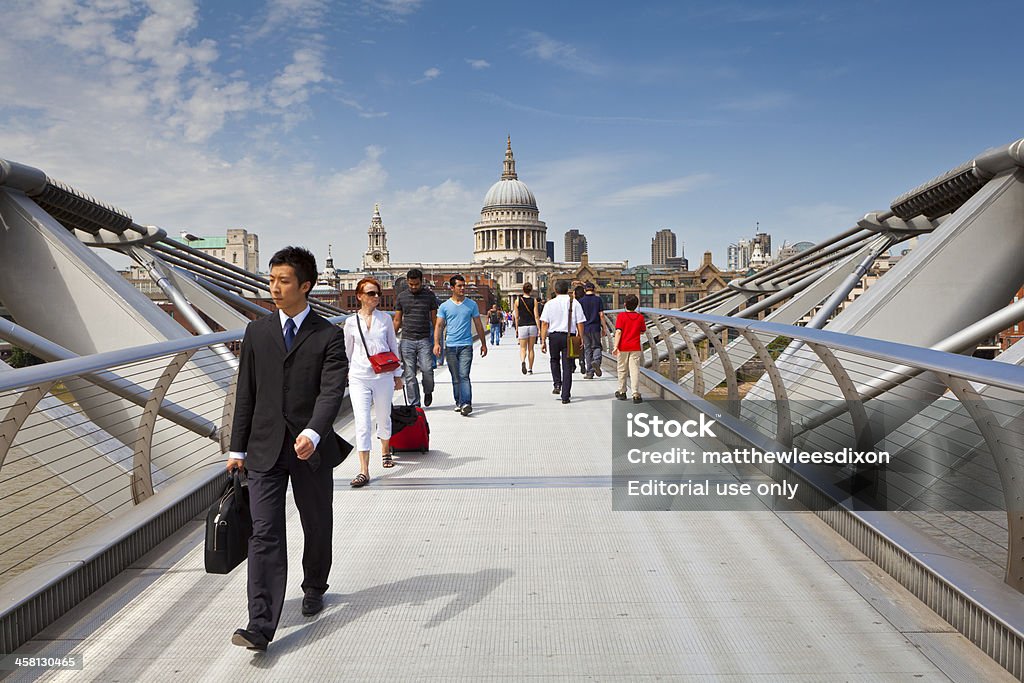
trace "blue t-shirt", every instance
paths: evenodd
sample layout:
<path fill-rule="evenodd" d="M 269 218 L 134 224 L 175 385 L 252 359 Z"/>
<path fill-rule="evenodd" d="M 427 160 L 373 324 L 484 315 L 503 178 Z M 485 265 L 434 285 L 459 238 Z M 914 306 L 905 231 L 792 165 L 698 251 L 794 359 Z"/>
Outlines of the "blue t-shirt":
<path fill-rule="evenodd" d="M 587 294 L 579 300 L 586 317 L 584 324 L 584 332 L 594 332 L 601 331 L 600 318 L 600 312 L 604 310 L 603 300 L 599 295 L 593 294 Z"/>
<path fill-rule="evenodd" d="M 473 318 L 478 318 L 480 314 L 477 303 L 467 297 L 460 305 L 449 299 L 442 303 L 438 310 L 437 316 L 445 320 L 446 328 L 446 343 L 448 347 L 471 346 L 473 342 Z"/>

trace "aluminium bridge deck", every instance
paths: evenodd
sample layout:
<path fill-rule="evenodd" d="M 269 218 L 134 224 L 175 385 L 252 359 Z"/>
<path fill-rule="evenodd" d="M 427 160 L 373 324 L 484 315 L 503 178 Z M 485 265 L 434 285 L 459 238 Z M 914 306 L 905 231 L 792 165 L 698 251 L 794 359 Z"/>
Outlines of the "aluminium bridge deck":
<path fill-rule="evenodd" d="M 223 578 L 203 573 L 202 520 L 196 520 L 19 650 L 46 656 L 82 654 L 82 671 L 17 672 L 16 680 L 182 681 L 187 680 L 470 680 L 545 677 L 605 680 L 1010 680 L 1009 675 L 808 513 L 675 512 L 629 513 L 611 511 L 610 442 L 612 377 L 574 382 L 574 402 L 564 406 L 552 396 L 546 356 L 538 355 L 535 376 L 522 376 L 511 335 L 485 359 L 474 359 L 474 414 L 466 419 L 453 412 L 447 372 L 440 368 L 434 406 L 429 409 L 433 449 L 425 455 L 403 454 L 392 471 L 381 470 L 377 452 L 371 459 L 372 484 L 358 491 L 347 486 L 357 467 L 355 455 L 336 471 L 335 559 L 324 612 L 311 619 L 299 615 L 301 536 L 294 507 L 289 504 L 290 584 L 279 633 L 266 654 L 255 654 L 229 644 L 231 631 L 246 624 L 244 567 Z"/>

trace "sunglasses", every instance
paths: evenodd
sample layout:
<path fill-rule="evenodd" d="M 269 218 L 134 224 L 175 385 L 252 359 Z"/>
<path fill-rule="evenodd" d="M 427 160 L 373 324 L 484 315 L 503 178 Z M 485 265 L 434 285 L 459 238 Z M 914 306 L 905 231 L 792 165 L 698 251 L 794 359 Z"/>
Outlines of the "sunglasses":
<path fill-rule="evenodd" d="M 373 297 L 380 296 L 380 292 L 375 290 L 368 290 L 363 292 L 364 295 L 373 296 Z"/>

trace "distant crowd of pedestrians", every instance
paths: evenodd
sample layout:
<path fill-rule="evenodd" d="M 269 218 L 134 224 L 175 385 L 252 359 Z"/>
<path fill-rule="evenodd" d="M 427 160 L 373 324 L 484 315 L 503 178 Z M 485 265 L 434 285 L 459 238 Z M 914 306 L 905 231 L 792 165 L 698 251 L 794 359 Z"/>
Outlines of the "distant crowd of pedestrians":
<path fill-rule="evenodd" d="M 555 282 L 553 298 L 543 304 L 533 294 L 532 284 L 526 282 L 507 312 L 495 305 L 486 312 L 487 331 L 477 304 L 466 296 L 466 280 L 460 275 L 450 277 L 451 297 L 442 303 L 423 283 L 423 272 L 414 268 L 407 273 L 408 288 L 399 294 L 393 318 L 379 310 L 383 289 L 374 277 L 364 277 L 355 287 L 359 308 L 339 330 L 312 310 L 306 299 L 318 276 L 314 256 L 302 248 L 286 247 L 271 257 L 269 284 L 277 311 L 248 325 L 241 348 L 227 469 L 246 472 L 253 529 L 248 548 L 248 624 L 232 633 L 231 643 L 263 652 L 274 637 L 284 603 L 287 563 L 285 539 L 285 493 L 291 483 L 304 539 L 301 613 L 310 618 L 321 611 L 331 565 L 333 469 L 353 448 L 332 430 L 347 385 L 352 406 L 359 471 L 350 484 L 356 489 L 370 483 L 369 458 L 374 436 L 380 441 L 383 468 L 392 468 L 392 403 L 399 388 L 422 421 L 421 408 L 434 403 L 434 368 L 445 359 L 451 376 L 454 410 L 467 418 L 473 411 L 473 389 L 470 377 L 474 354 L 474 339 L 479 339 L 481 359 L 488 355 L 488 342 L 497 347 L 507 329 L 513 327 L 519 347 L 519 369 L 524 376 L 534 374 L 535 344 L 548 353 L 553 390 L 563 404 L 569 404 L 576 365 L 587 380 L 602 377 L 602 339 L 605 326 L 604 306 L 592 283 Z M 633 402 L 641 402 L 639 386 L 640 339 L 645 325 L 636 296 L 626 297 L 626 311 L 618 315 L 611 351 L 618 358 L 618 399 L 625 400 L 627 379 L 631 382 Z"/>

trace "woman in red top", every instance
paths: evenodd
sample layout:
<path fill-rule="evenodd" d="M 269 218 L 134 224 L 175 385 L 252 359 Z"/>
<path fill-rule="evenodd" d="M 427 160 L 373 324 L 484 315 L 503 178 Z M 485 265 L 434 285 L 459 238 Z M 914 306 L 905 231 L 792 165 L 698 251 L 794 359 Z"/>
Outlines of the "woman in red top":
<path fill-rule="evenodd" d="M 627 370 L 633 393 L 633 403 L 641 403 L 639 365 L 641 350 L 641 335 L 647 330 L 644 316 L 636 311 L 639 301 L 637 296 L 630 294 L 625 301 L 626 312 L 618 314 L 616 321 L 616 330 L 613 342 L 613 355 L 617 355 L 618 388 L 614 396 L 620 400 L 627 400 L 626 392 Z"/>

